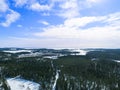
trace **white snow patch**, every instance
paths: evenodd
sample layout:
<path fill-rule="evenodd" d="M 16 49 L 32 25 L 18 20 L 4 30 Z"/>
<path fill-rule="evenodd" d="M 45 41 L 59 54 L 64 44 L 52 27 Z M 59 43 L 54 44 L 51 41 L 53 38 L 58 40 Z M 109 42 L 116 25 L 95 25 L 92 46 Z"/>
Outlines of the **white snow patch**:
<path fill-rule="evenodd" d="M 115 62 L 120 63 L 120 60 L 112 60 Z"/>
<path fill-rule="evenodd" d="M 92 58 L 91 61 L 96 61 L 100 59 L 97 58 Z"/>
<path fill-rule="evenodd" d="M 51 59 L 58 59 L 58 56 L 45 56 L 42 58 Z"/>
<path fill-rule="evenodd" d="M 58 78 L 59 78 L 59 74 L 60 70 L 57 70 L 56 72 L 55 81 L 53 85 L 52 90 L 56 90 L 56 86 Z"/>
<path fill-rule="evenodd" d="M 30 52 L 32 53 L 26 54 L 21 54 L 17 57 L 20 58 L 27 57 L 31 57 L 42 56 L 43 54 L 38 52 L 34 53 Z"/>
<path fill-rule="evenodd" d="M 69 51 L 74 52 L 79 52 L 75 54 L 71 54 L 73 55 L 85 55 L 90 51 L 87 50 L 77 49 L 73 49 Z"/>
<path fill-rule="evenodd" d="M 2 52 L 12 53 L 16 53 L 27 52 L 31 52 L 31 50 L 6 50 L 8 51 L 4 51 Z"/>
<path fill-rule="evenodd" d="M 8 78 L 7 81 L 8 85 L 10 86 L 11 90 L 40 90 L 40 84 L 30 81 L 24 79 L 18 78 Z"/>

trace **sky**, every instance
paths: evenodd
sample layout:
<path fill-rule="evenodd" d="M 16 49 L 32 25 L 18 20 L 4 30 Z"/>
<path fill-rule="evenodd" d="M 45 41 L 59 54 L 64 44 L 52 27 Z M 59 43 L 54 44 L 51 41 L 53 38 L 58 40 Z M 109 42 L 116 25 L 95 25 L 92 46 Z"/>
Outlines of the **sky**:
<path fill-rule="evenodd" d="M 34 48 L 120 48 L 120 0 L 0 0 L 0 47 L 15 47 Z"/>

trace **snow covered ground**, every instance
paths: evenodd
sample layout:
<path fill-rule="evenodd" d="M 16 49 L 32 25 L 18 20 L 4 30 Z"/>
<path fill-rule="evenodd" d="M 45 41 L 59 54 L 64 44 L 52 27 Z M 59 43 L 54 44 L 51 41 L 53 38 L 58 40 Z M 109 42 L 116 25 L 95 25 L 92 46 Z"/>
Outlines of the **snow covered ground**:
<path fill-rule="evenodd" d="M 120 63 L 120 60 L 112 60 L 115 62 Z"/>
<path fill-rule="evenodd" d="M 85 55 L 90 51 L 87 50 L 77 49 L 73 49 L 69 51 L 74 52 L 79 52 L 75 54 L 71 54 L 73 55 Z"/>
<path fill-rule="evenodd" d="M 58 56 L 45 56 L 42 58 L 53 59 L 58 59 Z"/>
<path fill-rule="evenodd" d="M 7 81 L 8 85 L 10 86 L 11 90 L 40 90 L 40 84 L 30 81 L 24 79 L 18 78 L 8 78 Z"/>
<path fill-rule="evenodd" d="M 31 52 L 31 50 L 7 50 L 2 52 L 6 52 L 11 53 L 16 53 L 27 52 Z"/>
<path fill-rule="evenodd" d="M 56 87 L 57 81 L 59 77 L 59 72 L 61 71 L 57 70 L 56 73 L 55 80 L 53 85 L 52 90 L 56 90 Z"/>

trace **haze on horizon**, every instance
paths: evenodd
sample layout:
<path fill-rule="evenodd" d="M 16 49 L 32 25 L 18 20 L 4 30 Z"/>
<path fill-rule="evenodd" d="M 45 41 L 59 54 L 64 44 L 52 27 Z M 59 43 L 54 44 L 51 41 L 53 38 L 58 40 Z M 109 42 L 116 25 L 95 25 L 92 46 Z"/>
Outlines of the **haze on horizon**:
<path fill-rule="evenodd" d="M 19 47 L 46 48 L 120 48 L 120 17 L 120 4 L 119 6 L 120 1 L 118 0 L 0 0 L 0 47 Z"/>

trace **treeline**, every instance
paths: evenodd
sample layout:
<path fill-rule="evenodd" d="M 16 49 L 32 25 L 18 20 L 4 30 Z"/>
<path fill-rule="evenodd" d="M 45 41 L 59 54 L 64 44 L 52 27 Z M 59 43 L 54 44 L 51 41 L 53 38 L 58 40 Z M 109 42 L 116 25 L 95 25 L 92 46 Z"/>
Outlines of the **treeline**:
<path fill-rule="evenodd" d="M 50 83 L 53 83 L 51 82 L 52 76 L 54 81 L 55 72 L 52 67 L 51 64 L 51 60 L 45 60 L 45 61 L 43 60 L 37 61 L 37 58 L 31 57 L 28 58 L 22 58 L 15 61 L 15 60 L 4 61 L 0 61 L 0 67 L 4 67 L 2 69 L 2 75 L 7 78 L 12 77 L 10 78 L 14 77 L 18 76 L 18 75 L 22 77 L 20 78 L 24 78 L 38 83 L 43 87 L 41 88 L 51 88 Z"/>
<path fill-rule="evenodd" d="M 59 79 L 58 80 L 57 85 L 57 89 L 55 90 L 103 90 L 120 90 L 120 64 L 113 61 L 107 60 L 101 60 L 91 61 L 91 59 L 88 59 L 88 57 L 81 56 L 83 57 L 77 56 L 68 56 L 70 57 L 65 57 L 60 59 L 56 61 L 55 61 L 59 69 L 61 70 Z"/>

